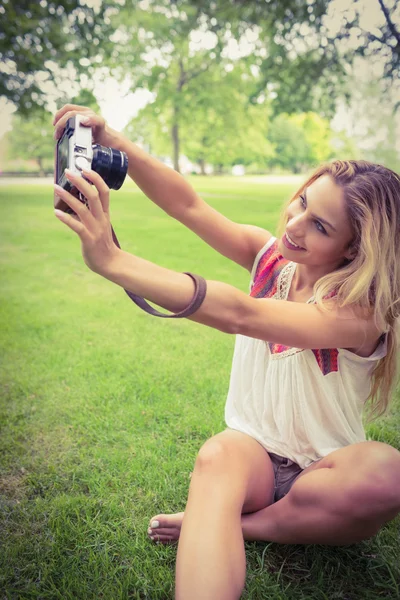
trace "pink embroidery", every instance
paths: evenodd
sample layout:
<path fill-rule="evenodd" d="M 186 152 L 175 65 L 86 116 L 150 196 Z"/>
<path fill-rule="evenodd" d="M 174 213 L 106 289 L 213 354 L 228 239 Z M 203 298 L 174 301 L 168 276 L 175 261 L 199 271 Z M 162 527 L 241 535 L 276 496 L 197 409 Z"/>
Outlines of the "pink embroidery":
<path fill-rule="evenodd" d="M 261 257 L 256 268 L 253 285 L 251 289 L 250 296 L 257 298 L 272 298 L 277 292 L 277 285 L 279 276 L 283 268 L 290 262 L 277 251 L 278 239 L 266 251 Z M 312 350 L 322 374 L 326 375 L 332 372 L 338 371 L 338 349 L 335 348 L 331 349 L 318 349 Z M 266 342 L 272 355 L 279 355 L 287 352 L 293 349 L 293 353 L 305 351 L 303 350 L 290 347 L 277 343 Z M 328 297 L 334 296 L 336 292 L 332 292 Z"/>
<path fill-rule="evenodd" d="M 250 296 L 260 298 L 273 297 L 277 290 L 277 283 L 280 272 L 289 261 L 283 258 L 281 254 L 277 250 L 278 240 L 276 240 L 261 257 L 256 268 L 253 285 L 251 289 Z"/>
<path fill-rule="evenodd" d="M 338 349 L 317 349 L 312 351 L 316 358 L 319 367 L 323 375 L 326 375 L 332 372 L 338 372 Z"/>

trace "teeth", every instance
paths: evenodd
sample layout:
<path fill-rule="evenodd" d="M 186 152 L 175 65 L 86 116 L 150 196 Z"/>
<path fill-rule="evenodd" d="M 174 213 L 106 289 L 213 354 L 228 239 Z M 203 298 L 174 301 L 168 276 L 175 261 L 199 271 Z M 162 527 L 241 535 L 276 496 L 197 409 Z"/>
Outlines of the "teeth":
<path fill-rule="evenodd" d="M 300 248 L 300 246 L 299 246 L 293 242 L 287 233 L 286 232 L 286 236 L 290 244 L 291 244 L 296 247 Z"/>

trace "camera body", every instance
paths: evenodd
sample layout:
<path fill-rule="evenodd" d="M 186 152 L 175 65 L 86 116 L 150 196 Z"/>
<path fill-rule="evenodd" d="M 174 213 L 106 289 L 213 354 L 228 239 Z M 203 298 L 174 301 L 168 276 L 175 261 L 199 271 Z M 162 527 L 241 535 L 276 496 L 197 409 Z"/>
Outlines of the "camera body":
<path fill-rule="evenodd" d="M 57 141 L 55 163 L 56 163 L 55 174 L 57 184 L 86 204 L 87 202 L 73 184 L 66 178 L 65 169 L 82 176 L 82 169 L 92 170 L 98 173 L 104 180 L 110 189 L 118 190 L 122 185 L 126 177 L 128 166 L 128 158 L 125 152 L 96 144 L 92 145 L 92 132 L 91 128 L 81 123 L 83 116 L 78 114 L 67 121 L 63 134 Z M 54 207 L 67 213 L 76 214 L 61 198 L 56 198 Z"/>

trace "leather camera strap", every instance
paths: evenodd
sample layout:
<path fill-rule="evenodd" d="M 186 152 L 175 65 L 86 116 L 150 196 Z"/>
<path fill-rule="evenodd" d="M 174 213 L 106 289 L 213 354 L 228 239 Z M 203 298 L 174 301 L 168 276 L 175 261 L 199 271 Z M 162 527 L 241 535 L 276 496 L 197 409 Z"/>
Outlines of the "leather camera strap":
<path fill-rule="evenodd" d="M 206 281 L 203 277 L 190 273 L 184 272 L 191 277 L 195 285 L 195 293 L 189 305 L 181 312 L 172 314 L 165 314 L 158 311 L 151 306 L 144 298 L 140 297 L 125 289 L 124 290 L 134 303 L 138 305 L 143 310 L 151 315 L 163 318 L 185 318 L 196 312 L 205 299 L 207 287 Z M 112 226 L 111 227 L 113 239 L 118 248 L 121 248 Z"/>

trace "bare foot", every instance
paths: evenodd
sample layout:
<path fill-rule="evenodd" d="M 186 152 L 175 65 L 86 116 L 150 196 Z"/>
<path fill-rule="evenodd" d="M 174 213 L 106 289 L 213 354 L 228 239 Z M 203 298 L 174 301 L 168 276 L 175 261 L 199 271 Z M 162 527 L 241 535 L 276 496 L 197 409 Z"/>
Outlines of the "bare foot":
<path fill-rule="evenodd" d="M 148 535 L 153 541 L 163 543 L 165 544 L 176 543 L 179 538 L 182 523 L 184 515 L 184 511 L 179 513 L 171 514 L 160 514 L 153 517 L 150 521 L 150 525 L 148 529 Z"/>

